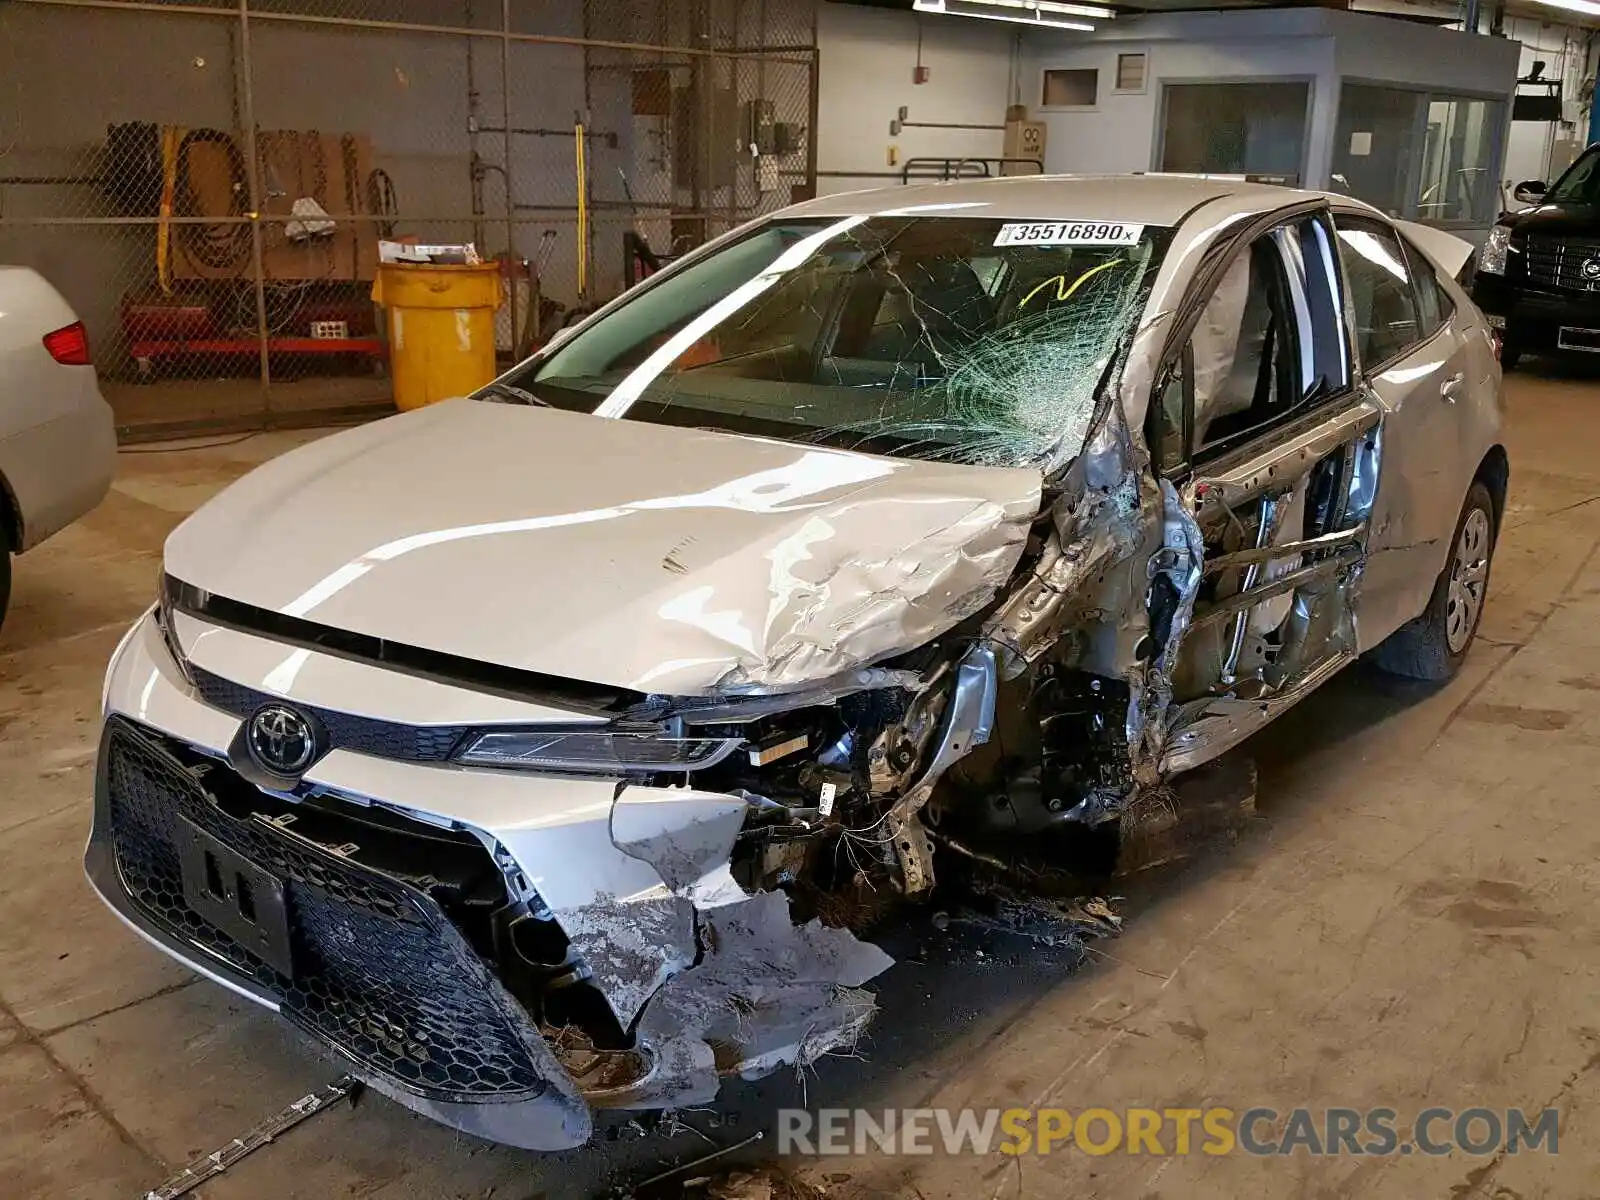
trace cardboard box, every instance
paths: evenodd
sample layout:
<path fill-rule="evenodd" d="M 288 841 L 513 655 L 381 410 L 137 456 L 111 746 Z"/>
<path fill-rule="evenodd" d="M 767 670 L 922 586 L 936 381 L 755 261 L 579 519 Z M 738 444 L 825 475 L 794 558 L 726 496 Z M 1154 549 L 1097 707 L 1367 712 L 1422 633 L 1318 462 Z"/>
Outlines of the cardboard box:
<path fill-rule="evenodd" d="M 1008 159 L 1023 159 L 1037 162 L 1042 166 L 1044 161 L 1048 126 L 1043 122 L 1008 118 L 1004 126 L 1002 155 Z M 1005 163 L 1001 170 L 1001 175 L 1026 175 L 1036 173 L 1033 168 L 1019 163 Z"/>

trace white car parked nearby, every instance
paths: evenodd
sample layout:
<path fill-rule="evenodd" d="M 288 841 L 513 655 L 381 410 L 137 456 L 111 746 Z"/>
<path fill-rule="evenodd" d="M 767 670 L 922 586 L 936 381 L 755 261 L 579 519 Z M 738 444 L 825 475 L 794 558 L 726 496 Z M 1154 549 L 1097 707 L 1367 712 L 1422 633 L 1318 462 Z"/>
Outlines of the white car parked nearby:
<path fill-rule="evenodd" d="M 116 443 L 112 412 L 100 394 L 83 324 L 61 295 L 32 269 L 0 265 L 0 622 L 4 621 L 10 593 L 11 556 L 27 551 L 94 508 L 106 494 L 114 472 Z"/>

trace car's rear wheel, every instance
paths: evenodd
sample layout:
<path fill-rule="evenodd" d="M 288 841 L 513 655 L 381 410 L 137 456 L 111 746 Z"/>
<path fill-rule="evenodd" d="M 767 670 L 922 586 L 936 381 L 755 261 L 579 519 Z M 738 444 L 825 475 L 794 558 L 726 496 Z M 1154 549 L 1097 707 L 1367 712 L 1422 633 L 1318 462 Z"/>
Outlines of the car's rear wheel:
<path fill-rule="evenodd" d="M 1422 614 L 1395 632 L 1372 652 L 1373 662 L 1382 669 L 1401 676 L 1428 681 L 1446 681 L 1458 671 L 1476 635 L 1484 607 L 1495 540 L 1495 509 L 1488 488 L 1480 481 L 1473 482 L 1454 530 L 1451 552 Z"/>

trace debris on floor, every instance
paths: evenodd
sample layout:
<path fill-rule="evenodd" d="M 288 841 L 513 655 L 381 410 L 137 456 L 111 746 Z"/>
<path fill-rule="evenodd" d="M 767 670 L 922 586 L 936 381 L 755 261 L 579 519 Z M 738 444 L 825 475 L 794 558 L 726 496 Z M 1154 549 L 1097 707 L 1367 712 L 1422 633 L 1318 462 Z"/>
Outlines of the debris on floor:
<path fill-rule="evenodd" d="M 1122 919 L 1113 909 L 1111 901 L 1098 897 L 1062 899 L 1018 895 L 1007 890 L 996 890 L 989 895 L 983 909 L 965 909 L 948 917 L 950 923 L 968 925 L 1000 933 L 1022 937 L 1041 945 L 1058 948 L 1080 948 L 1085 939 L 1112 936 L 1120 931 Z"/>
<path fill-rule="evenodd" d="M 629 1193 L 626 1200 L 825 1200 L 829 1193 L 823 1188 L 808 1182 L 786 1168 L 775 1164 L 757 1167 L 734 1168 L 712 1174 L 694 1174 L 675 1182 L 669 1187 L 651 1189 L 643 1186 L 637 1193 Z"/>
<path fill-rule="evenodd" d="M 1183 861 L 1219 838 L 1236 835 L 1255 814 L 1257 775 L 1254 761 L 1250 757 L 1229 755 L 1172 780 L 1168 787 L 1146 789 L 1123 815 L 1121 849 L 1118 861 L 1118 874 L 1126 876 Z"/>
<path fill-rule="evenodd" d="M 146 1193 L 143 1200 L 172 1200 L 190 1193 L 209 1180 L 223 1173 L 246 1156 L 270 1143 L 287 1131 L 339 1101 L 347 1098 L 352 1105 L 357 1101 L 363 1084 L 346 1074 L 322 1088 L 306 1095 L 217 1150 L 193 1160 L 160 1185 Z"/>
<path fill-rule="evenodd" d="M 777 1166 L 751 1171 L 733 1171 L 719 1177 L 686 1181 L 684 1195 L 709 1200 L 820 1200 L 827 1193 Z"/>

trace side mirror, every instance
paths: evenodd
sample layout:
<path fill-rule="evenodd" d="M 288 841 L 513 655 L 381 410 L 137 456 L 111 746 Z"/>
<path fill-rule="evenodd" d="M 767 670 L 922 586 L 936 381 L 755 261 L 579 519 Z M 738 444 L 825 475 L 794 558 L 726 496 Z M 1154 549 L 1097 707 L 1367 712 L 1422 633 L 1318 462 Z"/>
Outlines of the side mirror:
<path fill-rule="evenodd" d="M 1548 185 L 1541 181 L 1525 181 L 1516 185 L 1512 192 L 1513 199 L 1520 203 L 1533 204 L 1542 201 L 1548 192 Z"/>

